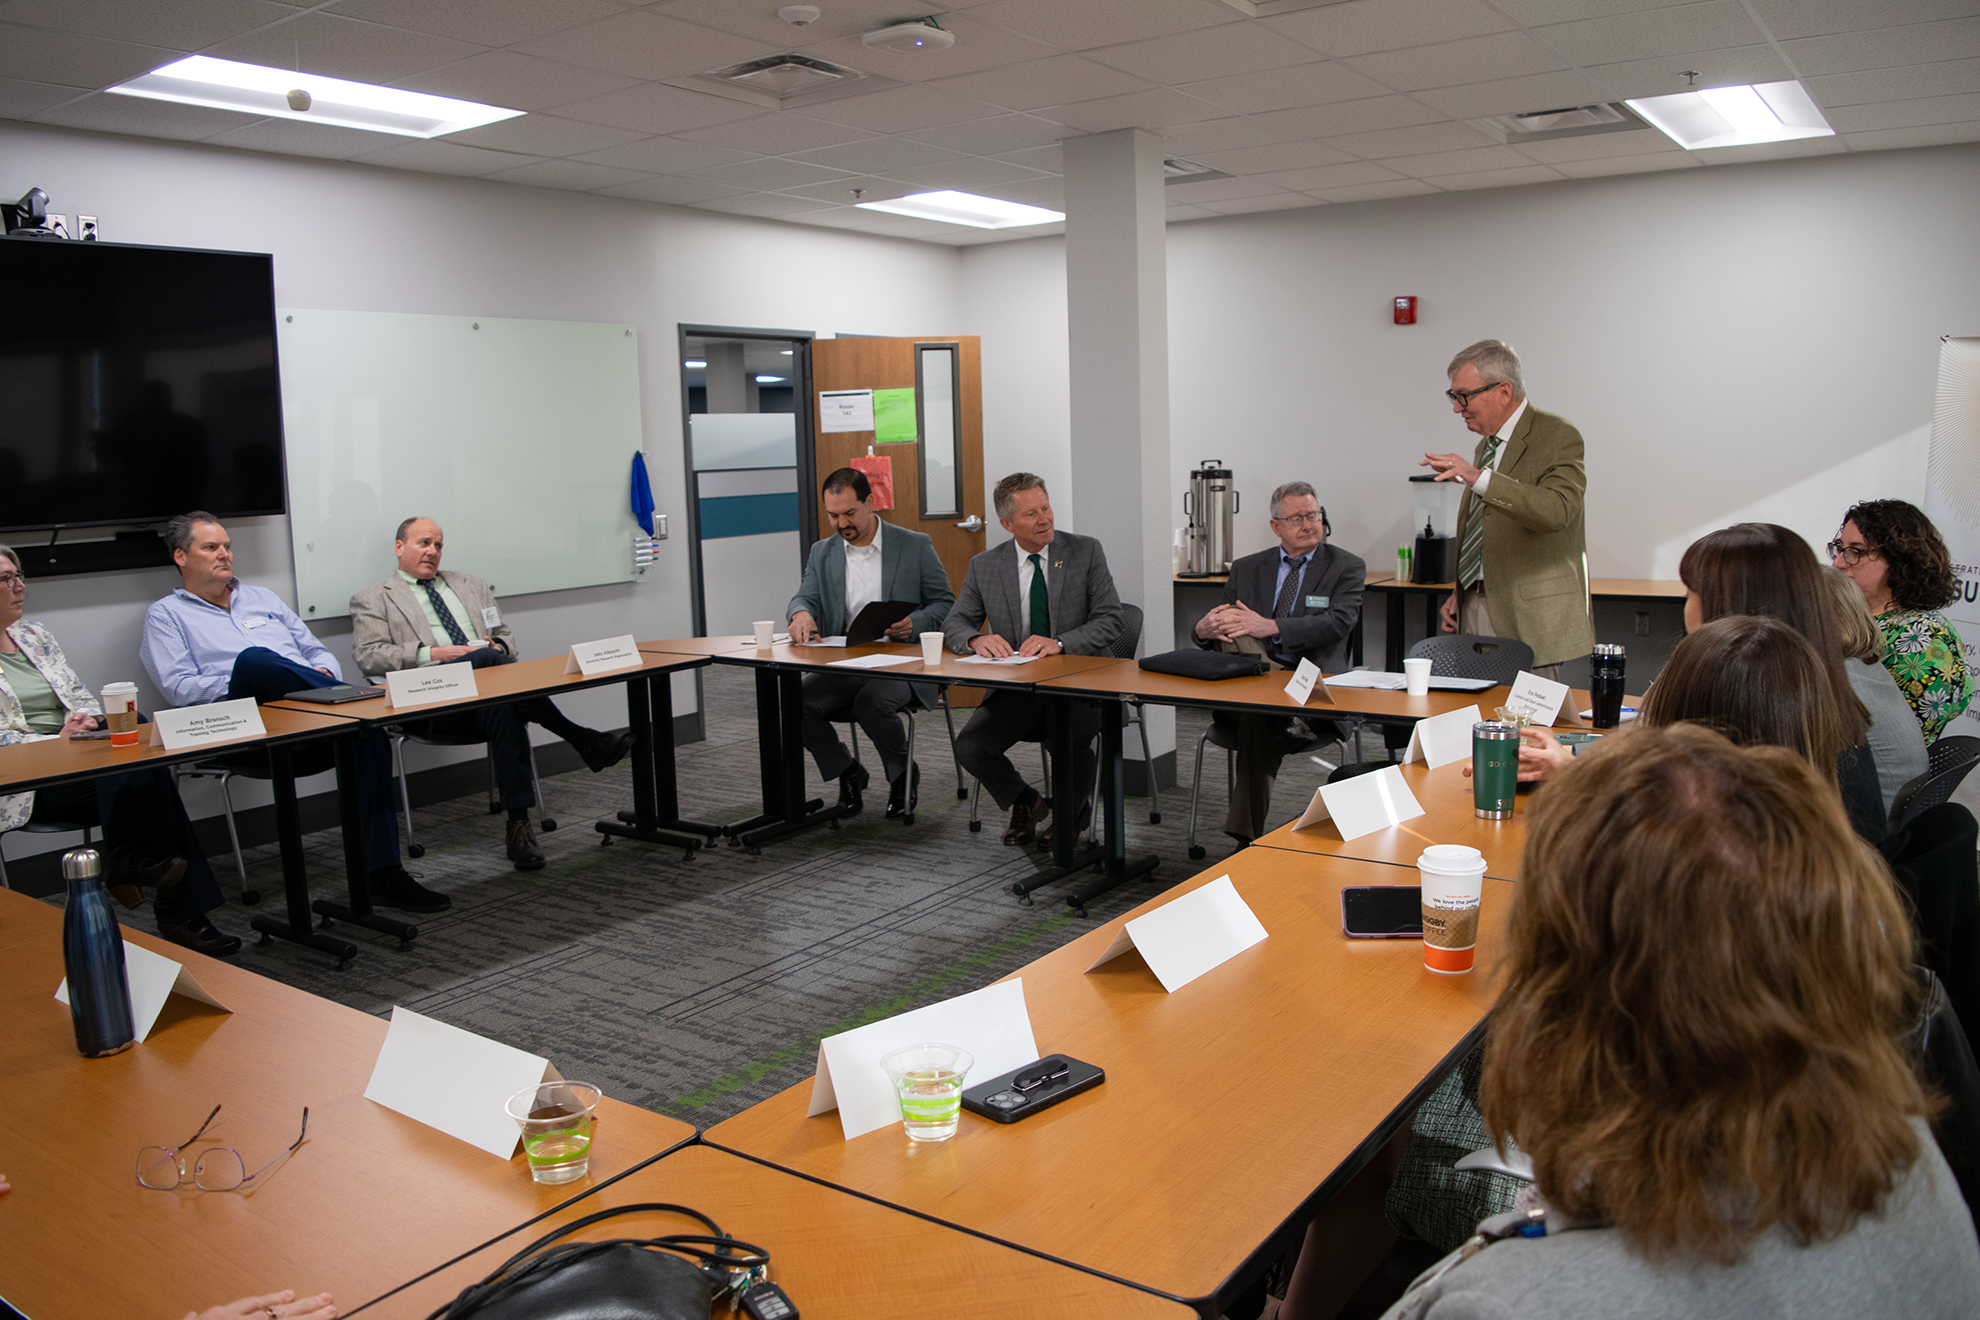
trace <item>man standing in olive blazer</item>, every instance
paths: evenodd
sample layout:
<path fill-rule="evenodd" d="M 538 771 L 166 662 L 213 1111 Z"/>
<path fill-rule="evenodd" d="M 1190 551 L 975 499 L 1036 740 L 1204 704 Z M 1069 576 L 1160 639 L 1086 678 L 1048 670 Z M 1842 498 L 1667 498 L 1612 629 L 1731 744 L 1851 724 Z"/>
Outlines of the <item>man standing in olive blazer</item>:
<path fill-rule="evenodd" d="M 1432 467 L 1438 481 L 1459 481 L 1467 488 L 1459 508 L 1457 588 L 1441 609 L 1443 631 L 1514 638 L 1533 648 L 1535 673 L 1556 679 L 1562 662 L 1589 653 L 1594 642 L 1586 564 L 1584 510 L 1586 478 L 1582 435 L 1567 419 L 1528 406 L 1518 355 L 1502 340 L 1483 340 L 1463 350 L 1450 362 L 1448 399 L 1469 430 L 1482 437 L 1470 461 L 1456 454 L 1426 454 L 1422 464 Z"/>

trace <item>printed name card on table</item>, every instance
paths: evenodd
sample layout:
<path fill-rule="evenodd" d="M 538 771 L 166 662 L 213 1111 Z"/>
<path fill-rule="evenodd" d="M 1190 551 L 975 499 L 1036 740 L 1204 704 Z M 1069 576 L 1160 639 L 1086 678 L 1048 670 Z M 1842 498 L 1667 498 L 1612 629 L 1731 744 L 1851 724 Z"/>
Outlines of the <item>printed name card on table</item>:
<path fill-rule="evenodd" d="M 902 1120 L 893 1085 L 879 1061 L 897 1047 L 934 1040 L 967 1050 L 975 1057 L 968 1081 L 988 1079 L 1035 1061 L 1039 1055 L 1026 1008 L 1021 979 L 1015 979 L 821 1040 L 807 1117 L 838 1110 L 846 1141 Z"/>
<path fill-rule="evenodd" d="M 266 731 L 258 706 L 251 697 L 236 700 L 155 712 L 151 723 L 152 733 L 151 744 L 172 751 L 206 744 L 264 735 Z"/>
<path fill-rule="evenodd" d="M 169 998 L 176 993 L 228 1013 L 233 1012 L 206 991 L 186 967 L 172 959 L 125 940 L 123 947 L 136 1041 L 145 1042 Z M 55 999 L 65 1005 L 69 1004 L 67 981 L 65 977 L 55 992 Z"/>
<path fill-rule="evenodd" d="M 505 1160 L 512 1157 L 522 1135 L 518 1124 L 505 1113 L 505 1102 L 518 1091 L 541 1082 L 564 1080 L 546 1060 L 397 1006 L 364 1094 L 366 1098 Z"/>
<path fill-rule="evenodd" d="M 1521 671 L 1517 676 L 1505 705 L 1510 710 L 1526 718 L 1530 723 L 1551 726 L 1565 713 L 1571 712 L 1571 690 L 1567 685 L 1545 679 L 1526 671 Z"/>
<path fill-rule="evenodd" d="M 1417 721 L 1413 729 L 1410 742 L 1401 763 L 1406 765 L 1423 759 L 1432 770 L 1470 757 L 1472 750 L 1472 726 L 1482 718 L 1478 707 L 1474 705 Z"/>
<path fill-rule="evenodd" d="M 385 675 L 390 706 L 394 708 L 417 706 L 452 699 L 477 696 L 479 691 L 471 663 L 462 661 L 400 671 L 391 671 Z"/>
<path fill-rule="evenodd" d="M 1307 703 L 1320 677 L 1321 670 L 1309 659 L 1301 659 L 1291 680 L 1286 684 L 1285 693 L 1293 700 L 1303 705 Z"/>
<path fill-rule="evenodd" d="M 567 674 L 580 673 L 587 677 L 600 673 L 640 666 L 642 659 L 635 639 L 631 634 L 600 641 L 572 645 L 563 673 Z"/>
<path fill-rule="evenodd" d="M 1172 993 L 1267 937 L 1268 933 L 1225 876 L 1126 923 L 1105 951 L 1086 969 L 1087 973 L 1132 949 L 1138 950 L 1166 991 Z"/>
<path fill-rule="evenodd" d="M 1292 828 L 1301 830 L 1332 819 L 1345 842 L 1426 814 L 1405 782 L 1399 766 L 1390 766 L 1378 772 L 1356 776 L 1334 784 L 1326 784 L 1317 789 L 1307 809 Z"/>

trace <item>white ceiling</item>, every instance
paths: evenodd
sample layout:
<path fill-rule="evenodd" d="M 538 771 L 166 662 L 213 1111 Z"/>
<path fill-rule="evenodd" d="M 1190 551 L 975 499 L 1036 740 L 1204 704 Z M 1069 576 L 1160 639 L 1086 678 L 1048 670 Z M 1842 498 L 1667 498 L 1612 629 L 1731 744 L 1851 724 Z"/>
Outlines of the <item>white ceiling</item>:
<path fill-rule="evenodd" d="M 957 244 L 1036 236 L 1058 226 L 986 232 L 855 209 L 851 203 L 946 187 L 1058 208 L 1063 202 L 1059 139 L 1136 125 L 1164 134 L 1168 150 L 1233 177 L 1168 187 L 1170 220 L 1785 157 L 1980 141 L 1980 0 L 1233 0 L 955 0 L 934 12 L 957 39 L 951 50 L 902 56 L 861 46 L 862 32 L 926 12 L 900 0 L 820 0 L 823 18 L 802 29 L 777 19 L 778 0 L 498 0 L 0 0 L 0 118 L 495 180 Z M 428 142 L 104 94 L 100 89 L 193 52 L 478 100 L 528 111 L 520 118 Z M 1801 78 L 1839 133 L 1837 137 L 1687 154 L 1652 129 L 1508 146 L 1466 120 L 1682 90 L 1682 70 L 1702 70 L 1699 86 Z M 771 110 L 662 81 L 791 50 L 886 79 L 885 87 L 795 109 Z"/>

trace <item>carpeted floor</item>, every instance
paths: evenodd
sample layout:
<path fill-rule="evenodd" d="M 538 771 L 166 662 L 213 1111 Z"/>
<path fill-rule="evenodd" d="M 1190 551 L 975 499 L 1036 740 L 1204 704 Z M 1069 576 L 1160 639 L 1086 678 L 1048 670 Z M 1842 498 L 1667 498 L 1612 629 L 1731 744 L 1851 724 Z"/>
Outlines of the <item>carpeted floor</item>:
<path fill-rule="evenodd" d="M 595 1081 L 610 1095 L 707 1127 L 810 1075 L 819 1037 L 984 986 L 1226 855 L 1230 842 L 1217 830 L 1226 804 L 1221 753 L 1207 751 L 1199 838 L 1211 852 L 1201 864 L 1186 860 L 1189 771 L 1205 714 L 1182 710 L 1177 723 L 1183 786 L 1163 796 L 1163 823 L 1149 824 L 1147 799 L 1128 799 L 1129 850 L 1162 856 L 1161 868 L 1074 915 L 1054 885 L 1025 907 L 1008 892 L 1011 881 L 1035 870 L 1044 855 L 1001 846 L 1002 823 L 987 800 L 983 832 L 970 834 L 940 719 L 921 722 L 922 797 L 914 826 L 884 820 L 884 787 L 869 788 L 867 812 L 837 830 L 823 828 L 766 845 L 758 857 L 721 845 L 685 862 L 681 852 L 622 840 L 604 847 L 591 824 L 630 804 L 630 771 L 566 774 L 544 784 L 557 830 L 539 835 L 550 865 L 533 875 L 513 872 L 502 853 L 502 822 L 475 796 L 419 811 L 419 834 L 428 852 L 410 868 L 454 900 L 451 912 L 421 918 L 412 949 L 361 928 L 338 927 L 362 952 L 342 971 L 326 956 L 282 943 L 244 947 L 238 962 L 263 974 L 375 1015 L 399 1005 L 550 1058 L 565 1076 Z M 755 813 L 758 769 L 753 687 L 746 670 L 704 669 L 708 740 L 678 749 L 685 816 L 719 824 Z M 1271 824 L 1293 818 L 1326 771 L 1301 755 L 1285 761 Z M 306 839 L 314 890 L 332 897 L 343 887 L 339 837 L 329 830 Z M 279 904 L 279 861 L 273 845 L 248 854 L 250 879 Z M 247 909 L 231 905 L 212 914 L 219 926 L 247 937 Z M 231 858 L 214 858 L 224 889 L 236 893 Z M 1019 748 L 1017 763 L 1036 779 L 1037 749 Z"/>

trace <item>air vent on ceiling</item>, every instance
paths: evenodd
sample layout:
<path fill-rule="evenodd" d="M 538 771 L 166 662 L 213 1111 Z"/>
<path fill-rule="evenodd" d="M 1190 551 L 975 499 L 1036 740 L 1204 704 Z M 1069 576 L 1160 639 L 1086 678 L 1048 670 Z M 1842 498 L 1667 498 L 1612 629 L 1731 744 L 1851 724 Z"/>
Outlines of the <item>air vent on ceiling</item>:
<path fill-rule="evenodd" d="M 1469 121 L 1509 143 L 1530 142 L 1641 129 L 1649 126 L 1624 104 L 1618 102 L 1560 108 L 1491 117 Z"/>
<path fill-rule="evenodd" d="M 1186 159 L 1170 157 L 1164 159 L 1165 184 L 1192 183 L 1232 177 L 1227 173 Z"/>
<path fill-rule="evenodd" d="M 879 78 L 859 70 L 795 54 L 783 54 L 665 81 L 674 86 L 713 93 L 778 110 L 830 99 L 856 91 L 863 92 L 894 85 L 891 79 Z"/>

